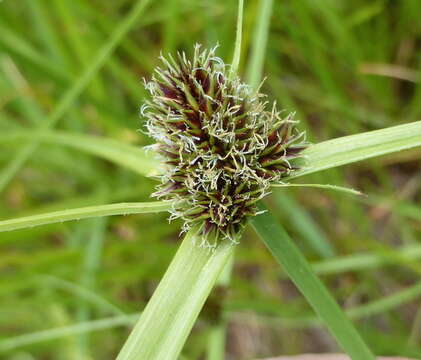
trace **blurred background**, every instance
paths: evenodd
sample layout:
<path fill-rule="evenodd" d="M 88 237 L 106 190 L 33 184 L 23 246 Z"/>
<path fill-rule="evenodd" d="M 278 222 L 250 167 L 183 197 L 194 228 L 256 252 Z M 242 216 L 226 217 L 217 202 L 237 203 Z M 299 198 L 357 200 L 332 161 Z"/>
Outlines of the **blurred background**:
<path fill-rule="evenodd" d="M 0 358 L 17 360 L 48 359 L 114 359 L 142 308 L 149 299 L 179 245 L 180 221 L 168 222 L 166 214 L 149 214 L 78 221 L 0 234 Z M 39 147 L 27 148 L 28 136 L 5 142 L 10 135 L 43 127 L 65 94 L 98 57 L 98 50 L 107 43 L 136 1 L 132 0 L 95 1 L 83 0 L 3 0 L 0 9 L 0 219 L 9 218 L 69 208 L 123 201 L 149 201 L 156 182 L 108 162 L 60 144 L 41 143 Z M 274 191 L 266 201 L 340 303 L 350 313 L 365 340 L 377 354 L 408 356 L 421 359 L 421 312 L 419 308 L 421 261 L 421 179 L 420 150 L 412 150 L 308 176 L 297 182 L 346 185 L 363 191 L 368 197 L 357 197 L 315 189 L 283 189 Z M 274 1 L 265 59 L 263 91 L 282 108 L 294 112 L 311 143 L 421 119 L 421 1 L 307 0 Z M 142 79 L 150 77 L 161 53 L 184 50 L 190 55 L 196 42 L 209 47 L 219 43 L 218 55 L 229 63 L 235 38 L 236 0 L 163 0 L 149 3 L 114 52 L 107 53 L 105 63 L 90 80 L 89 84 L 53 126 L 62 133 L 105 137 L 142 147 L 151 142 L 140 130 L 144 126 L 138 112 L 145 96 Z M 231 285 L 214 290 L 183 351 L 183 359 L 206 359 L 209 340 L 216 326 L 227 325 L 226 359 L 250 359 L 286 354 L 339 351 L 333 339 L 319 324 L 309 306 L 250 228 L 237 250 Z M 246 78 L 253 40 L 259 5 L 258 0 L 246 0 L 241 75 Z M 26 148 L 28 161 L 22 162 Z"/>

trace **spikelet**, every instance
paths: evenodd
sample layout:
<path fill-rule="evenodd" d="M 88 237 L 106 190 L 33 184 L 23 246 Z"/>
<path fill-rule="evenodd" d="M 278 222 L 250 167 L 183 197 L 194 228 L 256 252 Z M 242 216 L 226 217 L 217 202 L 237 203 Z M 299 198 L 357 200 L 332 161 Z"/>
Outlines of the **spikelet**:
<path fill-rule="evenodd" d="M 194 226 L 198 228 L 204 240 L 203 245 L 211 245 L 223 239 L 234 241 L 242 230 L 248 218 L 257 214 L 255 203 L 269 193 L 270 184 L 280 181 L 297 169 L 293 162 L 306 146 L 303 139 L 303 134 L 298 131 L 292 114 L 282 117 L 274 104 L 267 110 L 268 104 L 265 97 L 240 80 L 221 59 L 215 56 L 215 49 L 203 50 L 196 44 L 193 60 L 189 60 L 184 53 L 178 53 L 175 59 L 169 54 L 167 58 L 161 57 L 163 66 L 156 69 L 150 82 L 145 85 L 152 98 L 142 106 L 142 114 L 147 118 L 147 131 L 156 141 L 155 149 L 161 154 L 165 162 L 165 171 L 160 178 L 161 182 L 154 196 L 174 202 L 173 216 L 184 219 L 184 231 Z"/>

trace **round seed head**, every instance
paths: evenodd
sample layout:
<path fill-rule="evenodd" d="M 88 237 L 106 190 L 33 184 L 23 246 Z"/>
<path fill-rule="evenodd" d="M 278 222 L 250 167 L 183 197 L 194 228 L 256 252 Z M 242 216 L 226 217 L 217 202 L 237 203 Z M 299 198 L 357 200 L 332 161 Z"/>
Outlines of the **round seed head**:
<path fill-rule="evenodd" d="M 163 156 L 166 166 L 157 190 L 153 195 L 174 202 L 173 217 L 183 218 L 185 231 L 196 225 L 203 236 L 205 246 L 224 238 L 234 241 L 243 228 L 248 218 L 257 214 L 255 203 L 269 193 L 270 185 L 288 176 L 296 169 L 293 162 L 306 146 L 303 140 L 303 133 L 298 132 L 292 113 L 282 117 L 275 105 L 269 107 L 264 95 L 260 94 L 239 79 L 220 58 L 215 56 L 215 49 L 202 50 L 196 45 L 192 61 L 183 53 L 178 53 L 175 58 L 170 55 L 166 58 L 161 56 L 162 66 L 156 69 L 151 80 L 145 84 L 152 98 L 142 108 L 142 114 L 146 117 L 148 134 L 156 140 L 156 150 Z"/>

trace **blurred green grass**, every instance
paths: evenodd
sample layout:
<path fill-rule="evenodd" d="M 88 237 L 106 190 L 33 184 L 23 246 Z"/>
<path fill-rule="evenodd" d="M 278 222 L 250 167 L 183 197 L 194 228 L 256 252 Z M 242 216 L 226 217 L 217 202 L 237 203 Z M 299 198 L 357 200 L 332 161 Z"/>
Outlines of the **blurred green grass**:
<path fill-rule="evenodd" d="M 148 299 L 177 248 L 180 222 L 168 223 L 165 215 L 139 215 L 54 225 L 0 234 L 0 340 L 8 339 L 9 349 L 0 355 L 4 359 L 114 359 L 130 328 L 119 326 L 69 335 L 42 342 L 33 340 L 40 331 L 83 322 L 91 323 L 115 315 L 108 302 L 125 314 L 137 313 Z M 394 1 L 325 1 L 298 0 L 289 2 L 275 1 L 263 71 L 267 78 L 261 88 L 285 110 L 295 111 L 312 142 L 421 119 L 421 21 L 421 4 L 418 0 Z M 421 269 L 420 151 L 414 150 L 308 176 L 303 182 L 343 184 L 362 190 L 369 197 L 360 199 L 315 189 L 277 189 L 267 201 L 308 258 L 324 271 L 323 279 L 345 309 L 374 304 L 355 322 L 376 354 L 421 357 L 421 314 L 417 283 Z M 84 0 L 7 0 L 0 3 L 0 125 L 1 133 L 44 126 L 63 98 L 95 60 L 98 53 L 137 2 L 124 0 L 103 3 Z M 192 50 L 193 44 L 220 45 L 218 55 L 230 61 L 235 33 L 236 1 L 167 0 L 150 3 L 86 88 L 54 126 L 63 132 L 101 136 L 140 146 L 151 143 L 141 131 L 142 119 L 137 115 L 145 93 L 141 79 L 150 75 L 161 51 Z M 250 230 L 238 248 L 232 284 L 225 300 L 226 316 L 229 321 L 227 358 L 239 359 L 314 351 L 335 351 L 335 347 L 326 332 L 315 327 L 310 309 Z M 71 148 L 42 143 L 6 186 L 0 197 L 1 219 L 53 210 L 121 201 L 148 201 L 155 182 Z M 246 64 L 254 38 L 253 29 L 260 1 L 250 0 L 245 3 L 241 74 L 247 74 Z M 198 359 L 205 352 L 209 324 L 204 315 L 188 341 L 184 354 L 187 359 Z M 18 141 L 1 145 L 0 164 L 1 174 L 27 143 Z M 378 300 L 407 291 L 389 307 Z M 29 335 L 29 344 L 21 348 L 18 336 Z M 99 296 L 99 303 L 86 294 Z"/>

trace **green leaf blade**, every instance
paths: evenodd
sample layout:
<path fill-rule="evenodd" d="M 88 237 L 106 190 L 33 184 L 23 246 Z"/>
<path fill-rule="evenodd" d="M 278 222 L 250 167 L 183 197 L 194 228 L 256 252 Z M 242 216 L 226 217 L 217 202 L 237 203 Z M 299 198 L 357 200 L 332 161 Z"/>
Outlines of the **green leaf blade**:
<path fill-rule="evenodd" d="M 269 213 L 264 205 L 260 203 L 259 207 L 264 213 L 253 218 L 251 222 L 256 231 L 275 258 L 282 265 L 289 276 L 328 327 L 338 342 L 353 360 L 374 360 L 375 358 L 349 320 L 337 304 L 323 284 L 314 273 L 307 261 L 280 225 L 279 226 L 273 216 Z"/>
<path fill-rule="evenodd" d="M 50 131 L 36 132 L 24 130 L 19 130 L 0 137 L 0 143 L 19 141 L 35 141 L 64 146 L 102 158 L 129 169 L 139 174 L 146 176 L 151 176 L 159 172 L 159 164 L 154 157 L 152 152 L 150 153 L 143 149 L 110 138 L 87 135 L 69 133 L 62 131 Z"/>
<path fill-rule="evenodd" d="M 287 183 L 284 183 L 280 184 L 273 184 L 272 187 L 284 188 L 291 187 L 303 187 L 318 188 L 322 189 L 335 191 L 358 196 L 363 195 L 363 193 L 357 190 L 350 188 L 335 185 L 327 184 L 303 184 L 299 183 L 293 184 Z"/>
<path fill-rule="evenodd" d="M 292 196 L 284 191 L 275 191 L 273 196 L 276 207 L 276 214 L 282 213 L 283 218 L 289 218 L 290 225 L 294 227 L 299 235 L 307 244 L 311 248 L 320 256 L 323 258 L 330 258 L 335 256 L 335 252 L 334 248 L 323 231 L 313 218 L 309 215 L 301 205 L 296 202 Z"/>
<path fill-rule="evenodd" d="M 198 246 L 196 242 L 200 242 L 200 239 L 195 238 L 194 232 L 190 231 L 186 236 L 164 276 L 128 339 L 116 360 L 172 360 L 177 358 L 184 344 L 203 305 L 218 277 L 234 251 L 234 246 L 228 241 L 221 242 L 215 249 L 211 249 Z"/>
<path fill-rule="evenodd" d="M 272 13 L 273 0 L 260 0 L 258 14 L 256 19 L 257 23 L 253 36 L 253 45 L 251 49 L 251 53 L 247 71 L 247 81 L 253 88 L 257 89 L 262 80 L 262 76 L 268 38 L 270 25 L 270 20 Z"/>
<path fill-rule="evenodd" d="M 237 19 L 237 24 L 236 35 L 235 44 L 231 69 L 232 74 L 237 74 L 239 66 L 240 61 L 241 49 L 242 37 L 243 15 L 243 6 L 244 8 L 243 0 L 239 0 L 238 4 Z"/>
<path fill-rule="evenodd" d="M 338 138 L 326 141 L 310 146 L 302 153 L 306 160 L 303 168 L 293 174 L 290 178 L 294 178 L 327 169 L 371 158 L 416 147 L 421 146 L 421 121 L 410 123 L 373 131 Z"/>
<path fill-rule="evenodd" d="M 166 211 L 171 208 L 171 203 L 167 202 L 146 202 L 142 203 L 124 203 L 101 205 L 58 211 L 42 214 L 0 221 L 0 232 L 10 231 L 61 222 L 68 221 L 78 220 L 95 217 L 119 215 L 124 215 L 144 213 L 153 213 Z"/>

